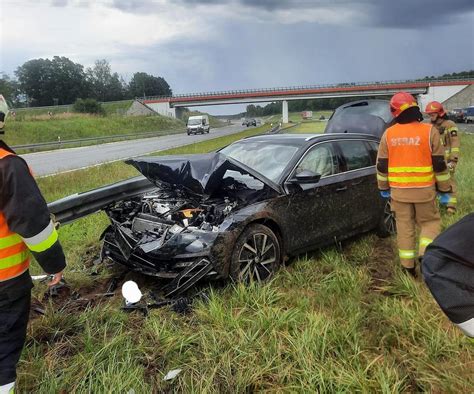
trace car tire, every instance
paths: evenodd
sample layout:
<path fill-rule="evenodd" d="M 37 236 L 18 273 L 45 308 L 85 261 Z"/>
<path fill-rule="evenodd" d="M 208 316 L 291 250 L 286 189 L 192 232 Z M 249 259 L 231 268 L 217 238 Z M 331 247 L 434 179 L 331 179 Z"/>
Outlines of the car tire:
<path fill-rule="evenodd" d="M 260 224 L 250 224 L 243 232 L 236 241 L 232 254 L 230 270 L 230 277 L 234 282 L 249 283 L 254 282 L 261 283 L 266 281 L 273 277 L 276 271 L 280 268 L 282 260 L 282 252 L 278 236 L 267 226 Z"/>
<path fill-rule="evenodd" d="M 391 203 L 389 199 L 385 203 L 382 217 L 379 221 L 376 231 L 377 235 L 382 238 L 385 238 L 390 236 L 396 234 L 396 221 L 394 212 L 391 209 Z"/>

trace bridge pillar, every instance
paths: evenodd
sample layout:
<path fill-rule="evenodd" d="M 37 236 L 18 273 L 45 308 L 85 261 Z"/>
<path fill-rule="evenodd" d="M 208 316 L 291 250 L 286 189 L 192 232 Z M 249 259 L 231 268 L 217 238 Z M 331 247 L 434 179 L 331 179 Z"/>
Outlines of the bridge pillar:
<path fill-rule="evenodd" d="M 287 123 L 289 122 L 288 113 L 288 101 L 284 100 L 282 103 L 282 121 L 283 123 Z"/>

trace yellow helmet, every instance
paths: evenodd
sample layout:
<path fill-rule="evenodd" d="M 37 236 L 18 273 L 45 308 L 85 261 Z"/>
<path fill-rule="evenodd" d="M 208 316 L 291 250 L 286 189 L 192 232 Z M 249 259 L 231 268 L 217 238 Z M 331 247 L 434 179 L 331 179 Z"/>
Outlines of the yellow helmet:
<path fill-rule="evenodd" d="M 0 94 L 0 132 L 4 130 L 3 129 L 6 119 L 8 112 L 9 111 L 7 103 L 3 96 L 3 95 Z"/>

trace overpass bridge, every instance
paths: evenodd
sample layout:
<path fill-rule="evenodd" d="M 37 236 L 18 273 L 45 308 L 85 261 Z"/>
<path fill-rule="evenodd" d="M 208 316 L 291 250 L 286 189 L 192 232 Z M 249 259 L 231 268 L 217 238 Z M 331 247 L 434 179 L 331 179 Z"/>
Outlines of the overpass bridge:
<path fill-rule="evenodd" d="M 344 97 L 388 96 L 400 91 L 405 91 L 417 96 L 420 103 L 423 107 L 429 101 L 435 100 L 443 102 L 474 84 L 474 78 L 465 78 L 461 79 L 445 79 L 421 81 L 417 80 L 407 81 L 393 81 L 358 83 L 345 83 L 329 85 L 321 85 L 286 87 L 259 89 L 237 90 L 173 95 L 165 97 L 146 97 L 138 100 L 157 113 L 168 116 L 176 117 L 176 108 L 200 106 L 234 104 L 242 104 L 281 101 L 282 105 L 283 122 L 288 123 L 288 101 L 293 100 Z"/>

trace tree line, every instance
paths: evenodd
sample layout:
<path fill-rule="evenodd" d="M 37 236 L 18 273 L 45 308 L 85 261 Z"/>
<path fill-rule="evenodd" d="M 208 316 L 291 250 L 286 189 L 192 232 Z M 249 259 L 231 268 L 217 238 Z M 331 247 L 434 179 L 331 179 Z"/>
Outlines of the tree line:
<path fill-rule="evenodd" d="M 4 73 L 0 74 L 0 93 L 15 107 L 61 105 L 74 103 L 78 98 L 90 98 L 100 101 L 114 101 L 146 96 L 167 96 L 172 95 L 172 89 L 163 77 L 150 75 L 144 72 L 135 72 L 128 83 L 116 72 L 112 71 L 110 64 L 105 59 L 97 60 L 93 66 L 86 68 L 82 65 L 62 56 L 55 56 L 51 59 L 32 59 L 19 66 L 14 73 L 15 79 Z"/>
<path fill-rule="evenodd" d="M 341 97 L 339 98 L 310 99 L 300 100 L 292 100 L 288 102 L 288 110 L 291 112 L 297 112 L 309 110 L 315 111 L 326 110 L 333 110 L 344 104 L 359 99 L 356 97 Z M 273 102 L 263 106 L 251 104 L 246 107 L 246 116 L 253 117 L 267 116 L 276 114 L 280 114 L 282 110 L 282 106 L 281 102 Z M 442 76 L 427 76 L 417 80 L 422 81 L 437 79 L 464 78 L 474 78 L 474 70 L 464 71 L 447 74 L 443 74 Z M 384 99 L 389 100 L 390 96 L 380 96 L 376 97 L 364 97 L 367 99 Z M 356 84 L 340 84 L 340 86 L 350 86 Z"/>

